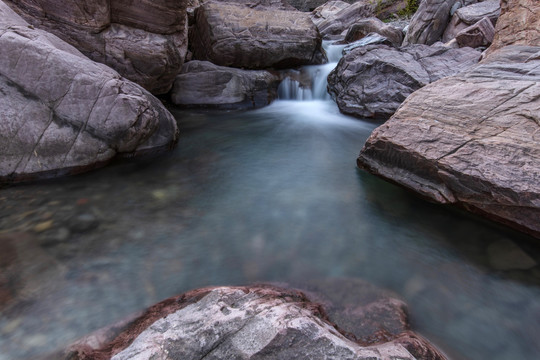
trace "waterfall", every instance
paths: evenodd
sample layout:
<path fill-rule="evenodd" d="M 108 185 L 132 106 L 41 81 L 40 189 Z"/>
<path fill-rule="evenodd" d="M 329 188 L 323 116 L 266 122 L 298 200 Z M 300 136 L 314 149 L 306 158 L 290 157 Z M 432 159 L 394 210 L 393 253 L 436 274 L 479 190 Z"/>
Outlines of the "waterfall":
<path fill-rule="evenodd" d="M 327 91 L 327 78 L 329 74 L 335 67 L 341 57 L 342 51 L 345 45 L 335 45 L 328 41 L 323 41 L 323 47 L 326 52 L 329 62 L 322 65 L 315 65 L 305 66 L 297 70 L 289 70 L 285 79 L 280 84 L 278 88 L 278 98 L 285 100 L 309 101 L 314 100 L 330 100 L 331 98 Z"/>

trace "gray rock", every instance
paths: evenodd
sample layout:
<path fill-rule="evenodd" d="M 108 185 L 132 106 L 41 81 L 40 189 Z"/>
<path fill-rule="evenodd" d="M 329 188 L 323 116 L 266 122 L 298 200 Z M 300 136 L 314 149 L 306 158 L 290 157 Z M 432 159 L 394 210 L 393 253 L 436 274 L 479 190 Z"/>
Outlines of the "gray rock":
<path fill-rule="evenodd" d="M 249 69 L 286 68 L 310 64 L 319 64 L 325 62 L 326 58 L 321 47 L 321 38 L 315 26 L 307 13 L 286 10 L 270 7 L 257 8 L 237 3 L 208 2 L 198 8 L 196 12 L 196 22 L 193 30 L 190 34 L 191 46 L 194 59 L 211 61 L 217 65 Z"/>
<path fill-rule="evenodd" d="M 370 18 L 360 20 L 350 27 L 345 37 L 345 41 L 350 43 L 366 37 L 369 33 L 376 33 L 388 39 L 394 46 L 399 47 L 403 40 L 403 31 L 385 23 L 377 18 L 372 17 Z"/>
<path fill-rule="evenodd" d="M 74 48 L 51 34 L 33 28 L 2 2 L 0 2 L 0 94 L 0 181 L 10 181 L 84 171 L 102 165 L 118 155 L 130 156 L 145 152 L 155 152 L 170 148 L 177 140 L 177 128 L 175 120 L 157 99 L 139 86 L 121 77 L 118 73 L 106 66 L 91 61 Z"/>
<path fill-rule="evenodd" d="M 185 64 L 176 79 L 171 95 L 172 102 L 177 105 L 192 106 L 211 106 L 221 108 L 232 108 L 236 109 L 261 107 L 267 105 L 277 97 L 277 89 L 280 77 L 264 70 L 243 70 L 234 68 L 218 66 L 206 61 L 199 61 L 195 60 Z"/>
<path fill-rule="evenodd" d="M 316 8 L 311 12 L 311 18 L 314 24 L 319 28 L 320 23 L 324 22 L 324 21 L 329 19 L 335 17 L 338 12 L 350 6 L 350 4 L 346 2 L 338 0 L 334 0 L 332 1 L 328 1 Z"/>
<path fill-rule="evenodd" d="M 481 47 L 485 47 L 489 46 L 492 42 L 495 34 L 495 29 L 492 24 L 489 18 L 485 17 L 477 23 L 462 30 L 456 35 L 456 41 L 459 47 L 469 47 L 474 48 Z"/>
<path fill-rule="evenodd" d="M 519 269 L 521 270 L 530 269 L 538 265 L 538 263 L 515 243 L 509 240 L 499 240 L 489 245 L 487 250 L 489 262 L 492 267 L 498 270 L 506 270 Z"/>
<path fill-rule="evenodd" d="M 461 74 L 443 79 L 413 93 L 390 120 L 375 130 L 365 145 L 358 159 L 359 166 L 375 174 L 400 184 L 438 202 L 456 204 L 536 236 L 540 236 L 540 189 L 538 180 L 540 176 L 540 144 L 538 140 L 540 97 L 540 47 L 507 46 L 490 55 L 478 65 Z"/>
<path fill-rule="evenodd" d="M 360 1 L 344 8 L 332 14 L 327 15 L 327 18 L 323 21 L 319 22 L 317 26 L 324 39 L 338 39 L 342 37 L 342 33 L 346 32 L 353 24 L 360 20 L 374 16 L 374 5 L 369 2 Z"/>
<path fill-rule="evenodd" d="M 452 7 L 456 4 L 456 0 L 423 0 L 420 4 L 412 19 L 406 36 L 402 45 L 415 44 L 424 44 L 431 45 L 440 40 L 450 20 L 450 14 Z M 475 3 L 475 0 L 467 2 L 470 3 Z"/>
<path fill-rule="evenodd" d="M 480 57 L 480 53 L 472 49 L 450 49 L 440 46 L 413 45 L 399 49 L 392 48 L 385 45 L 374 45 L 365 47 L 356 48 L 342 58 L 335 69 L 328 75 L 328 90 L 336 100 L 341 112 L 363 118 L 387 118 L 392 115 L 404 100 L 414 91 L 443 77 L 455 74 L 468 68 L 477 63 Z"/>
<path fill-rule="evenodd" d="M 172 358 L 177 359 L 379 359 L 428 359 L 443 360 L 444 356 L 425 341 L 409 331 L 401 333 L 397 339 L 390 341 L 381 340 L 375 345 L 361 345 L 342 334 L 337 326 L 330 321 L 319 304 L 313 303 L 302 292 L 269 286 L 254 286 L 250 287 L 220 287 L 195 290 L 155 305 L 136 319 L 112 340 L 104 341 L 106 336 L 91 336 L 73 346 L 68 354 L 72 360 L 93 358 L 118 360 L 129 359 Z"/>
<path fill-rule="evenodd" d="M 187 50 L 186 8 L 187 0 L 176 1 L 166 0 L 153 1 L 143 0 L 136 3 L 130 0 L 101 0 L 80 6 L 75 2 L 62 3 L 54 0 L 33 1 L 29 0 L 18 1 L 6 0 L 6 3 L 18 12 L 31 24 L 54 34 L 75 47 L 92 60 L 106 64 L 128 79 L 137 83 L 155 94 L 162 94 L 169 91 L 175 78 L 182 66 Z"/>
<path fill-rule="evenodd" d="M 449 23 L 444 32 L 442 39 L 443 42 L 447 42 L 451 40 L 462 30 L 470 26 L 475 24 L 483 18 L 488 17 L 494 26 L 500 14 L 500 4 L 499 0 L 488 0 L 457 9 L 457 10 L 453 15 Z"/>

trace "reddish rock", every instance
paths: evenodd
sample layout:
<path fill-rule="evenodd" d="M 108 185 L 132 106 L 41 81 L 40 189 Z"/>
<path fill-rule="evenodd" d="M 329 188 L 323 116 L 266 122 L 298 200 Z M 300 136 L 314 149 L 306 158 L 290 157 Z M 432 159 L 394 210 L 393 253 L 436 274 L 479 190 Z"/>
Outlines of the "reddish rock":
<path fill-rule="evenodd" d="M 456 36 L 456 41 L 459 47 L 470 47 L 474 48 L 481 47 L 485 47 L 489 46 L 492 42 L 495 34 L 495 29 L 492 24 L 489 18 L 486 17 L 481 20 L 475 24 L 460 31 Z"/>

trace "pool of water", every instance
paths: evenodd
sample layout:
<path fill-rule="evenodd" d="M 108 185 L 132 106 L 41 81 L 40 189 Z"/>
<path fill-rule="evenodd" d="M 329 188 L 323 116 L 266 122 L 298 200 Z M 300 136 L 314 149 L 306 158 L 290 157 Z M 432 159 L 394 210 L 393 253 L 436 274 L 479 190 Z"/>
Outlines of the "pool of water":
<path fill-rule="evenodd" d="M 130 161 L 120 161 L 95 172 L 67 178 L 0 189 L 0 359 L 39 359 L 80 337 L 169 296 L 206 285 L 237 285 L 265 281 L 281 281 L 299 284 L 325 278 L 361 278 L 396 292 L 408 302 L 413 327 L 446 352 L 453 359 L 540 359 L 540 266 L 540 247 L 531 238 L 451 208 L 431 204 L 402 189 L 355 168 L 356 156 L 376 124 L 342 116 L 332 101 L 278 101 L 265 108 L 246 112 L 211 112 L 171 109 L 179 122 L 182 133 L 178 147 L 171 153 L 158 158 Z"/>

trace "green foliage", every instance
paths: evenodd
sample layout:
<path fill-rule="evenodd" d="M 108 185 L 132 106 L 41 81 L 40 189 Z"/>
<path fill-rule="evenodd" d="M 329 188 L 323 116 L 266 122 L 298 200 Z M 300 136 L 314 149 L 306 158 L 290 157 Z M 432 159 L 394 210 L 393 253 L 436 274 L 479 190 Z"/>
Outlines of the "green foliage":
<path fill-rule="evenodd" d="M 409 17 L 413 15 L 417 10 L 419 6 L 420 0 L 407 0 L 406 7 L 397 14 L 400 16 L 405 16 Z"/>

